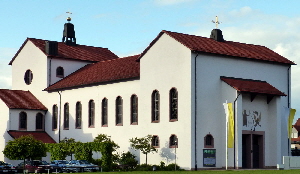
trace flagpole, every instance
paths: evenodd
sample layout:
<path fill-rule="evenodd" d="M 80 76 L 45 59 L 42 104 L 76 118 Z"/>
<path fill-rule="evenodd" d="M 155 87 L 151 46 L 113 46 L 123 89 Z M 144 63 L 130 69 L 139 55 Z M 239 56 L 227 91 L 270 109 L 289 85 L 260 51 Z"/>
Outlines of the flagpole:
<path fill-rule="evenodd" d="M 226 132 L 225 130 L 226 134 L 226 137 L 225 135 L 226 139 L 225 141 L 226 143 L 225 142 L 226 156 L 226 171 L 228 167 L 228 117 L 226 114 Z M 227 105 L 227 100 L 226 103 Z"/>

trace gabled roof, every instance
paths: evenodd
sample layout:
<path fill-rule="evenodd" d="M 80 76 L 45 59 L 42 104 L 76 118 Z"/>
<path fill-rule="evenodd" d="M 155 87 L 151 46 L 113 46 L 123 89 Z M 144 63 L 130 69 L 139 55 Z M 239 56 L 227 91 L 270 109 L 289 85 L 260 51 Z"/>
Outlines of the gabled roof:
<path fill-rule="evenodd" d="M 59 81 L 44 90 L 51 91 L 55 90 L 72 88 L 98 84 L 101 83 L 114 82 L 112 81 L 125 80 L 130 79 L 139 78 L 140 74 L 140 65 L 136 60 L 140 56 L 138 55 L 132 56 L 105 61 L 92 64 L 89 64 Z"/>
<path fill-rule="evenodd" d="M 262 46 L 242 43 L 229 41 L 219 42 L 214 40 L 214 39 L 198 36 L 174 32 L 163 30 L 159 34 L 150 44 L 143 52 L 139 58 L 142 58 L 145 53 L 150 49 L 163 34 L 166 34 L 173 38 L 188 48 L 192 51 L 198 52 L 209 53 L 227 56 L 231 56 L 241 58 L 274 62 L 294 65 L 295 63 L 282 56 L 266 47 Z"/>
<path fill-rule="evenodd" d="M 60 42 L 56 42 L 58 43 L 58 55 L 56 56 L 52 56 L 50 57 L 56 58 L 69 59 L 85 61 L 96 62 L 114 59 L 118 58 L 119 57 L 106 48 L 88 46 L 84 45 L 69 46 L 64 43 Z M 45 42 L 46 40 L 37 39 L 33 38 L 27 38 L 21 47 L 12 59 L 9 64 L 10 65 L 11 65 L 19 53 L 28 41 L 30 41 L 37 47 L 46 55 L 48 56 L 45 51 Z"/>
<path fill-rule="evenodd" d="M 0 99 L 11 109 L 22 109 L 41 110 L 48 110 L 30 91 L 14 90 L 4 89 L 0 89 Z"/>
<path fill-rule="evenodd" d="M 53 138 L 49 136 L 46 132 L 42 131 L 17 131 L 11 130 L 9 131 L 8 132 L 8 133 L 11 137 L 15 139 L 20 137 L 23 136 L 30 135 L 30 134 L 37 140 L 39 140 L 43 142 L 44 143 L 56 143 L 54 139 L 53 141 Z"/>
<path fill-rule="evenodd" d="M 244 92 L 258 94 L 263 94 L 279 96 L 285 96 L 287 95 L 280 91 L 276 88 L 265 81 L 255 80 L 250 79 L 246 79 L 227 77 L 221 76 L 220 79 L 225 82 L 229 85 L 235 89 L 240 92 Z"/>

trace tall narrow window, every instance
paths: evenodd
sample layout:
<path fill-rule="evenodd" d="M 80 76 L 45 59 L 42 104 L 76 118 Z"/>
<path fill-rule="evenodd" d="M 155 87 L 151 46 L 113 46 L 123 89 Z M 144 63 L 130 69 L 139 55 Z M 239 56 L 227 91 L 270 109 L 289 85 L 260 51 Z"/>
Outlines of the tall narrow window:
<path fill-rule="evenodd" d="M 82 113 L 82 106 L 80 102 L 77 102 L 76 105 L 76 112 L 75 127 L 77 129 L 81 129 L 81 125 Z"/>
<path fill-rule="evenodd" d="M 177 88 L 173 88 L 170 90 L 169 97 L 169 102 L 170 106 L 169 104 L 170 121 L 177 121 L 178 119 L 178 93 L 176 89 Z"/>
<path fill-rule="evenodd" d="M 90 100 L 89 103 L 89 109 L 88 114 L 89 112 L 89 118 L 88 122 L 89 128 L 93 128 L 94 127 L 95 113 L 95 105 L 94 100 Z"/>
<path fill-rule="evenodd" d="M 20 111 L 19 118 L 19 130 L 26 130 L 27 128 L 27 113 L 22 111 L 21 113 Z"/>
<path fill-rule="evenodd" d="M 159 137 L 157 135 L 153 135 L 152 140 L 152 146 L 157 148 L 158 146 L 159 148 Z"/>
<path fill-rule="evenodd" d="M 122 97 L 118 96 L 116 99 L 116 125 L 120 126 L 121 124 L 122 126 L 123 120 L 123 102 Z"/>
<path fill-rule="evenodd" d="M 52 130 L 56 130 L 57 129 L 58 117 L 58 109 L 57 105 L 53 105 L 52 112 Z"/>
<path fill-rule="evenodd" d="M 108 109 L 108 101 L 105 97 L 102 101 L 102 113 L 101 117 L 102 123 L 101 121 L 102 126 L 107 126 L 108 124 L 108 111 L 107 113 Z"/>
<path fill-rule="evenodd" d="M 64 108 L 64 129 L 67 130 L 69 129 L 69 103 L 65 103 Z"/>
<path fill-rule="evenodd" d="M 57 66 L 56 72 L 56 76 L 62 78 L 64 77 L 64 71 L 63 67 L 59 66 L 58 68 Z"/>
<path fill-rule="evenodd" d="M 43 130 L 44 124 L 44 118 L 43 114 L 39 113 L 37 113 L 36 118 L 36 130 Z"/>
<path fill-rule="evenodd" d="M 178 146 L 178 139 L 176 135 L 171 135 L 170 139 L 169 140 L 170 145 L 169 143 L 170 147 L 171 148 L 177 148 Z"/>
<path fill-rule="evenodd" d="M 135 126 L 138 122 L 138 99 L 136 95 L 132 95 L 131 98 L 131 124 L 135 124 Z"/>
<path fill-rule="evenodd" d="M 154 92 L 153 90 L 152 97 L 152 122 L 159 122 L 160 110 L 160 95 L 158 91 L 156 89 Z"/>

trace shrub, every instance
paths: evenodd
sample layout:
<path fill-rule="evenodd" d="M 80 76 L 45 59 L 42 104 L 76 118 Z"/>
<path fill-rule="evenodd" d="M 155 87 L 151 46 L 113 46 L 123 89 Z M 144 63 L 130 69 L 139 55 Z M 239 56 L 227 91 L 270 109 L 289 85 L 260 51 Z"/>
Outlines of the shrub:
<path fill-rule="evenodd" d="M 140 164 L 142 165 L 138 165 L 137 164 L 136 171 L 152 171 L 153 169 L 153 165 L 145 164 Z"/>

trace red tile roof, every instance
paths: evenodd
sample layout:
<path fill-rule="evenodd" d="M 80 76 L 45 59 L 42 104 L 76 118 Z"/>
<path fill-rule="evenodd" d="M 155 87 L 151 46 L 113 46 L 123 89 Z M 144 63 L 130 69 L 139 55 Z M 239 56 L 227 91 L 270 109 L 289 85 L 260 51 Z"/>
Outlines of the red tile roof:
<path fill-rule="evenodd" d="M 11 109 L 25 109 L 44 110 L 48 110 L 30 91 L 14 90 L 4 89 L 0 89 L 0 99 Z"/>
<path fill-rule="evenodd" d="M 227 77 L 221 76 L 221 80 L 222 80 L 232 87 L 238 91 L 242 92 L 246 92 L 260 94 L 269 94 L 279 96 L 286 96 L 286 94 L 285 94 L 265 81 L 254 80 L 250 79 L 246 79 Z"/>
<path fill-rule="evenodd" d="M 52 56 L 50 57 L 57 58 L 67 59 L 80 60 L 85 61 L 96 62 L 114 59 L 118 58 L 119 57 L 106 48 L 88 46 L 84 45 L 82 45 L 70 46 L 58 41 L 58 55 L 56 56 Z M 37 39 L 33 38 L 27 38 L 26 40 L 13 58 L 10 62 L 9 65 L 11 65 L 19 53 L 28 41 L 30 41 L 43 52 L 47 55 L 45 51 L 45 42 L 46 40 Z"/>
<path fill-rule="evenodd" d="M 300 118 L 298 118 L 296 122 L 293 126 L 299 133 L 300 130 Z"/>
<path fill-rule="evenodd" d="M 11 130 L 9 131 L 8 132 L 8 133 L 11 137 L 15 139 L 20 137 L 23 136 L 31 134 L 34 138 L 43 142 L 44 143 L 56 143 L 54 139 L 47 134 L 46 132 L 42 131 L 17 131 Z"/>
<path fill-rule="evenodd" d="M 65 89 L 69 88 L 80 87 L 89 85 L 93 85 L 101 83 L 110 82 L 114 81 L 130 79 L 139 78 L 140 74 L 140 65 L 136 60 L 140 55 L 136 55 L 134 56 L 130 56 L 128 57 L 105 61 L 87 65 L 84 67 L 73 73 L 61 80 L 56 83 L 45 89 L 47 91 L 51 91 L 61 89 Z"/>
<path fill-rule="evenodd" d="M 273 51 L 266 47 L 262 46 L 242 43 L 229 41 L 219 42 L 209 38 L 198 36 L 179 33 L 168 31 L 163 30 L 150 44 L 142 53 L 139 59 L 143 57 L 143 56 L 160 37 L 164 34 L 166 34 L 173 38 L 188 48 L 192 51 L 207 53 L 217 54 L 227 56 L 231 56 L 241 58 L 260 60 L 266 61 L 275 62 L 286 64 L 296 64 L 289 60 Z"/>

